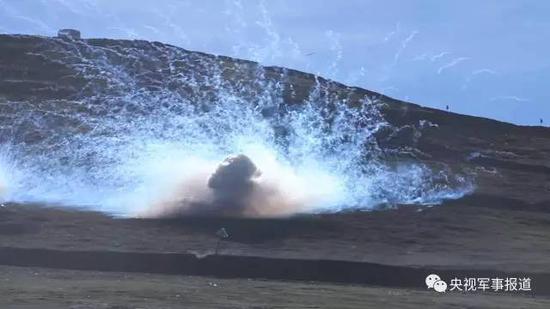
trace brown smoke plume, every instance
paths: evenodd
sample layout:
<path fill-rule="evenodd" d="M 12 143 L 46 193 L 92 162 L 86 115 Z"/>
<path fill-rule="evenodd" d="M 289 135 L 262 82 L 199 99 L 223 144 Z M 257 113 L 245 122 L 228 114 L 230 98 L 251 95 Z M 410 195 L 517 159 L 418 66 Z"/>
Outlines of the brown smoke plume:
<path fill-rule="evenodd" d="M 249 157 L 242 154 L 228 157 L 213 170 L 206 168 L 181 181 L 173 192 L 161 200 L 154 203 L 140 215 L 144 217 L 150 217 L 154 218 L 188 216 L 220 216 L 243 217 L 283 217 L 307 211 L 307 204 L 312 201 L 300 192 L 291 192 L 285 189 L 283 177 L 270 177 L 259 170 Z"/>

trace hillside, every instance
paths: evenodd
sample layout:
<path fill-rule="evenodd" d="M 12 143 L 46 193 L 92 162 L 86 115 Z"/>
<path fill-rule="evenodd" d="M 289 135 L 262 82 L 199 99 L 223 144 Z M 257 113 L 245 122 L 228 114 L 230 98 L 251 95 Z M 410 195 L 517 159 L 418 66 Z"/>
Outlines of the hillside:
<path fill-rule="evenodd" d="M 278 67 L 263 67 L 253 62 L 191 51 L 157 42 L 104 39 L 74 39 L 0 34 L 0 147 L 18 150 L 19 164 L 39 173 L 52 167 L 64 171 L 72 168 L 89 172 L 98 183 L 106 180 L 98 166 L 104 163 L 108 171 L 128 144 L 122 143 L 124 137 L 139 131 L 138 139 L 144 136 L 173 141 L 179 139 L 182 121 L 178 116 L 190 107 L 205 113 L 212 109 L 207 103 L 225 100 L 227 106 L 250 104 L 273 124 L 273 140 L 286 144 L 290 129 L 277 119 L 312 102 L 323 105 L 323 122 L 337 123 L 333 116 L 340 102 L 362 114 L 339 138 L 346 142 L 351 133 L 370 132 L 362 144 L 363 149 L 357 169 L 390 171 L 397 182 L 376 182 L 375 197 L 387 202 L 367 207 L 353 207 L 286 218 L 257 219 L 212 217 L 155 219 L 121 217 L 108 210 L 40 201 L 8 201 L 0 210 L 0 264 L 9 265 L 97 270 L 198 275 L 178 262 L 170 262 L 164 267 L 150 266 L 154 261 L 195 260 L 195 256 L 209 256 L 211 260 L 198 258 L 198 268 L 214 265 L 214 270 L 197 271 L 199 275 L 233 278 L 243 277 L 365 284 L 401 288 L 424 289 L 424 273 L 439 272 L 448 276 L 512 275 L 533 277 L 534 292 L 541 295 L 550 295 L 550 186 L 550 128 L 527 127 L 438 110 L 396 100 L 368 90 L 348 86 L 310 74 Z M 220 227 L 225 227 L 231 236 L 220 244 L 218 257 L 213 257 L 218 240 L 215 234 Z M 33 182 L 80 188 L 80 182 L 58 184 L 41 175 Z M 418 168 L 429 172 L 424 179 L 404 170 Z M 285 275 L 285 269 L 302 269 L 303 273 Z M 354 274 L 352 266 L 374 276 Z M 179 121 L 163 123 L 167 114 Z M 257 270 L 246 269 L 252 259 Z M 401 281 L 384 276 L 401 276 Z M 221 121 L 222 130 L 229 123 Z"/>

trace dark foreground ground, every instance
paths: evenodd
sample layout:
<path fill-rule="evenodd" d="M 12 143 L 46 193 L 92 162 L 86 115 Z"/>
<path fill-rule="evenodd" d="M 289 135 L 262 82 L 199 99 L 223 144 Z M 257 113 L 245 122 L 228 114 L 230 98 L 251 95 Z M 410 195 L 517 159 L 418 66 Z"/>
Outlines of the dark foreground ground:
<path fill-rule="evenodd" d="M 47 309 L 70 308 L 78 309 L 99 308 L 103 309 L 148 308 L 154 309 L 173 308 L 315 308 L 504 308 L 549 308 L 550 300 L 545 298 L 526 296 L 495 295 L 479 293 L 473 294 L 448 293 L 443 295 L 425 291 L 364 286 L 238 279 L 223 279 L 199 277 L 62 270 L 54 270 L 38 268 L 0 267 L 0 308 L 35 309 Z"/>
<path fill-rule="evenodd" d="M 482 207 L 483 197 L 473 197 L 429 208 L 409 206 L 380 211 L 313 216 L 282 220 L 255 220 L 202 218 L 170 220 L 115 219 L 98 213 L 42 207 L 34 205 L 6 205 L 0 209 L 0 264 L 13 266 L 0 266 L 0 308 L 178 308 L 184 305 L 188 308 L 362 308 L 368 307 L 419 308 L 427 307 L 456 308 L 548 308 L 550 304 L 550 213 L 538 208 L 529 209 L 514 207 L 513 203 L 492 204 L 488 207 Z M 424 288 L 424 277 L 431 272 L 440 273 L 448 282 L 453 276 L 484 277 L 532 277 L 532 292 L 450 292 L 439 294 Z M 213 256 L 217 241 L 215 231 L 224 226 L 230 235 L 229 239 L 220 243 L 217 257 Z M 201 257 L 189 268 L 182 266 L 190 255 Z M 239 260 L 252 255 L 260 260 Z"/>

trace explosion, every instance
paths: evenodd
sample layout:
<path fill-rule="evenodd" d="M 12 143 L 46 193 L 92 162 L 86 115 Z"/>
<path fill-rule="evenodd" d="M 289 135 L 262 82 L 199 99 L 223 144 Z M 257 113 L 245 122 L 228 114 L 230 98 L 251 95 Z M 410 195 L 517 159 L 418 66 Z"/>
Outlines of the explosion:
<path fill-rule="evenodd" d="M 173 217 L 194 215 L 199 216 L 262 217 L 283 217 L 310 211 L 322 202 L 327 202 L 331 195 L 337 195 L 338 184 L 328 184 L 327 190 L 315 190 L 322 187 L 308 187 L 306 177 L 282 166 L 280 162 L 275 162 L 276 166 L 272 169 L 267 168 L 265 172 L 259 169 L 249 157 L 243 154 L 229 156 L 225 159 L 215 168 L 208 164 L 185 177 L 175 185 L 173 191 L 159 201 L 155 202 L 142 213 L 140 217 Z M 327 177 L 323 181 L 327 184 Z"/>

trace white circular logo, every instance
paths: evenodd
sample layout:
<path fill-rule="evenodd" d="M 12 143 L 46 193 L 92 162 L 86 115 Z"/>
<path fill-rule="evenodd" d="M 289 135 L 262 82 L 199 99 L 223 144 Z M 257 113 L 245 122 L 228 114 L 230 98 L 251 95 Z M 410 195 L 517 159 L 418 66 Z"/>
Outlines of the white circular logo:
<path fill-rule="evenodd" d="M 430 289 L 434 287 L 434 283 L 441 280 L 441 279 L 438 275 L 434 274 L 431 274 L 426 277 L 425 282 L 428 288 Z"/>
<path fill-rule="evenodd" d="M 440 293 L 442 293 L 446 292 L 447 288 L 447 285 L 445 281 L 439 280 L 434 283 L 433 288 L 434 290 Z"/>

